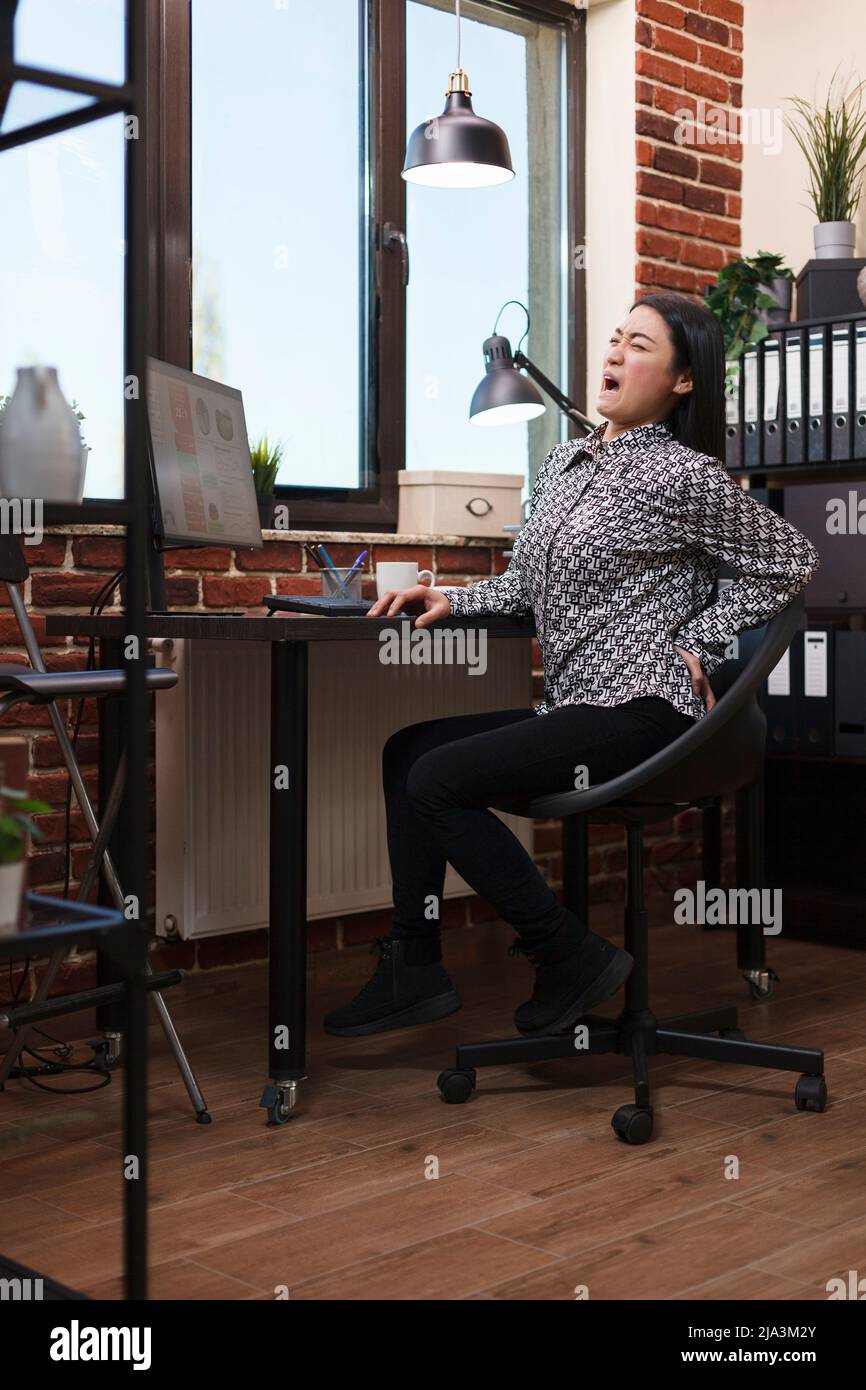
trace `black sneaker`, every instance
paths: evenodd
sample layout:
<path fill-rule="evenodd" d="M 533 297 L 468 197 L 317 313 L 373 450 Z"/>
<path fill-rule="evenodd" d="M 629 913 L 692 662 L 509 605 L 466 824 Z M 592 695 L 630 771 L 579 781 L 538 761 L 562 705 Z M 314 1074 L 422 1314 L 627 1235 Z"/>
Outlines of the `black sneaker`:
<path fill-rule="evenodd" d="M 532 948 L 517 940 L 509 950 L 510 954 L 523 953 L 536 967 L 536 977 L 532 997 L 517 1008 L 514 1016 L 516 1028 L 523 1034 L 562 1032 L 573 1026 L 579 1018 L 600 1003 L 618 992 L 632 971 L 634 963 L 632 955 L 587 929 L 576 944 L 567 924 L 550 940 Z"/>
<path fill-rule="evenodd" d="M 325 1032 L 338 1036 L 363 1036 L 438 1020 L 458 1010 L 462 1002 L 439 959 L 422 963 L 408 963 L 407 952 L 411 961 L 432 953 L 424 944 L 391 937 L 377 939 L 372 948 L 380 951 L 379 962 L 373 975 L 350 1003 L 329 1013 L 323 1021 Z M 433 948 L 438 952 L 438 941 Z"/>

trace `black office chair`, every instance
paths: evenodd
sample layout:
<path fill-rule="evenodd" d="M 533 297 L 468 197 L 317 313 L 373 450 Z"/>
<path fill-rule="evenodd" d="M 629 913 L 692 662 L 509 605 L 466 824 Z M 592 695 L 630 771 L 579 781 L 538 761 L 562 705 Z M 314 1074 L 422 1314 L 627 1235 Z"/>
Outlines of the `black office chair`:
<path fill-rule="evenodd" d="M 635 1101 L 616 1110 L 611 1123 L 620 1140 L 639 1145 L 652 1137 L 652 1114 L 646 1057 L 656 1053 L 802 1072 L 794 1090 L 797 1110 L 824 1111 L 827 1100 L 823 1051 L 750 1042 L 737 1027 L 737 1009 L 719 1007 L 657 1021 L 648 998 L 648 918 L 643 899 L 643 825 L 668 818 L 683 807 L 715 807 L 721 797 L 734 793 L 747 823 L 737 833 L 737 878 L 759 888 L 762 872 L 759 829 L 761 776 L 766 747 L 766 719 L 757 698 L 763 684 L 788 647 L 805 613 L 801 595 L 768 623 L 756 644 L 754 631 L 741 635 L 739 659 L 722 665 L 710 681 L 718 701 L 712 710 L 679 738 L 639 766 L 595 788 L 538 798 L 530 802 L 496 802 L 494 809 L 537 819 L 564 817 L 564 902 L 586 920 L 586 854 L 578 848 L 587 821 L 625 824 L 627 837 L 627 891 L 624 945 L 636 962 L 626 985 L 626 1005 L 616 1020 L 588 1015 L 574 1026 L 588 1025 L 587 1047 L 576 1050 L 574 1028 L 560 1034 L 531 1036 L 457 1046 L 455 1066 L 440 1073 L 437 1084 L 447 1103 L 464 1103 L 475 1089 L 477 1067 L 581 1057 L 581 1052 L 630 1054 L 633 1058 Z M 738 926 L 738 949 L 747 961 L 764 948 L 761 926 Z M 571 876 L 577 859 L 583 859 L 579 883 Z"/>
<path fill-rule="evenodd" d="M 126 911 L 126 898 L 108 847 L 120 807 L 126 771 L 125 756 L 121 757 L 105 806 L 101 807 L 102 823 L 98 821 L 64 719 L 56 703 L 57 699 L 105 698 L 123 694 L 126 683 L 126 671 L 104 669 L 47 671 L 21 588 L 30 573 L 22 543 L 16 534 L 0 536 L 0 582 L 4 583 L 31 666 L 0 663 L 0 720 L 10 708 L 23 703 L 45 706 L 92 843 L 88 862 L 79 884 L 76 900 L 84 902 L 101 870 L 109 892 L 119 910 Z M 145 967 L 148 991 L 152 994 L 156 1012 L 186 1088 L 198 1123 L 208 1124 L 212 1120 L 202 1093 L 160 991 L 183 980 L 182 972 L 175 970 L 156 974 L 148 961 Z M 28 1005 L 4 1009 L 0 1023 L 13 1030 L 13 1038 L 4 1057 L 0 1057 L 0 1090 L 10 1076 L 27 1040 L 30 1026 L 22 1021 L 33 1004 L 44 1004 L 44 1016 L 48 1017 L 48 995 L 65 957 L 64 947 L 53 954 Z M 157 692 L 177 685 L 177 674 L 171 670 L 149 667 L 144 675 L 147 692 Z M 67 996 L 67 1008 L 95 1004 L 118 991 L 106 984 L 88 992 L 86 996 Z M 109 1061 L 117 1060 L 119 1039 L 113 1032 L 108 1040 Z M 64 1012 L 62 998 L 53 1008 L 54 1013 Z"/>

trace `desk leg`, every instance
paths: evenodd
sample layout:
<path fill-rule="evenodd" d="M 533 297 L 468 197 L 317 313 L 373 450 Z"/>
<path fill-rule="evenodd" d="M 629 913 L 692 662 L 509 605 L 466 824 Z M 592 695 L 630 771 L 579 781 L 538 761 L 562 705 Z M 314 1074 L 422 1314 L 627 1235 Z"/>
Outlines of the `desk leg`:
<path fill-rule="evenodd" d="M 270 806 L 269 854 L 269 1083 L 265 1086 L 260 1105 L 267 1109 L 269 1124 L 285 1124 L 296 1102 L 298 1082 L 305 1078 L 306 993 L 308 664 L 307 643 L 274 641 L 271 645 Z"/>

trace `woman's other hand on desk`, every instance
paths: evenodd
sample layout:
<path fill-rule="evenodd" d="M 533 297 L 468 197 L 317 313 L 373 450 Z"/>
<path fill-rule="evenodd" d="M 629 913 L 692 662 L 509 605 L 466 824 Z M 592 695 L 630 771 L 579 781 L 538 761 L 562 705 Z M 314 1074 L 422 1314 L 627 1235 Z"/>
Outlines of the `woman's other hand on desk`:
<path fill-rule="evenodd" d="M 405 610 L 409 610 L 413 616 L 417 610 L 421 610 L 415 621 L 415 627 L 425 627 L 448 616 L 451 611 L 450 603 L 446 595 L 436 589 L 423 584 L 419 584 L 405 590 L 388 592 L 374 603 L 367 613 L 366 617 L 392 617 Z"/>

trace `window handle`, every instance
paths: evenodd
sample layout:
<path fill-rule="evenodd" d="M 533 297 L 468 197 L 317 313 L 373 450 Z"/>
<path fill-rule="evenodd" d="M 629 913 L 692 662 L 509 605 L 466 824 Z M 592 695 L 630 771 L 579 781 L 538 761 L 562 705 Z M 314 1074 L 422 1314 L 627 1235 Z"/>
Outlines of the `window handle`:
<path fill-rule="evenodd" d="M 402 283 L 404 287 L 408 286 L 409 280 L 409 251 L 407 239 L 404 232 L 400 231 L 392 222 L 386 221 L 383 227 L 383 245 L 386 250 L 393 250 L 396 246 L 400 247 L 402 274 Z"/>

